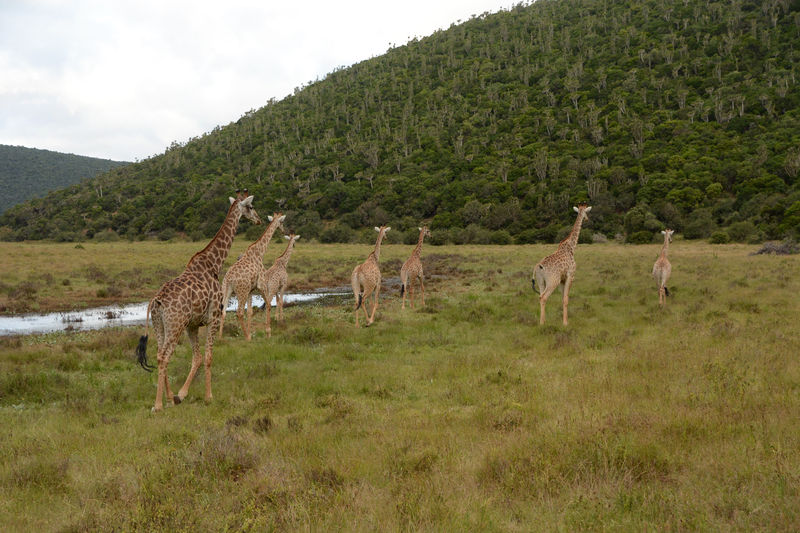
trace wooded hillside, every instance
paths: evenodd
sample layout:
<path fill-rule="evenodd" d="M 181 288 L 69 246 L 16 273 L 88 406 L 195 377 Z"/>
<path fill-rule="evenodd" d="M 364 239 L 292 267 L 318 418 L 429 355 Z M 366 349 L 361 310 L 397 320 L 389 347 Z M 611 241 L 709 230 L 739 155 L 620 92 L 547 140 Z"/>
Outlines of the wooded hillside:
<path fill-rule="evenodd" d="M 84 179 L 93 178 L 98 174 L 128 163 L 17 146 L 0 145 L 0 213 L 12 206 L 30 199 L 43 196 L 53 190 L 77 183 Z"/>
<path fill-rule="evenodd" d="M 297 232 L 326 241 L 356 240 L 360 228 L 388 223 L 399 230 L 390 238 L 414 240 L 419 222 L 430 222 L 436 242 L 554 242 L 573 220 L 572 204 L 588 200 L 594 207 L 585 233 L 624 234 L 633 242 L 647 242 L 666 225 L 691 238 L 707 237 L 718 228 L 735 241 L 796 236 L 800 227 L 800 94 L 797 83 L 800 37 L 800 1 L 796 0 L 638 0 L 540 0 L 533 4 L 479 17 L 328 75 L 299 89 L 290 97 L 247 112 L 236 122 L 167 148 L 163 154 L 106 173 L 97 178 L 12 209 L 0 218 L 0 237 L 14 239 L 76 239 L 101 233 L 133 237 L 181 232 L 200 239 L 214 234 L 224 216 L 228 197 L 236 187 L 249 187 L 262 214 L 280 209 Z"/>

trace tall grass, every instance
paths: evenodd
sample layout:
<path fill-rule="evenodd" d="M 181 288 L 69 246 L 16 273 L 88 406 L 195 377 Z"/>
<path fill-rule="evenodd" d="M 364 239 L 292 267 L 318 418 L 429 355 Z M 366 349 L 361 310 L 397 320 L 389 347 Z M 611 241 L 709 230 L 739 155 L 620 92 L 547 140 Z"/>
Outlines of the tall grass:
<path fill-rule="evenodd" d="M 538 327 L 538 300 L 530 288 L 531 268 L 552 246 L 427 247 L 423 255 L 428 277 L 425 307 L 402 311 L 395 279 L 412 246 L 386 245 L 381 250 L 385 286 L 374 326 L 355 330 L 351 302 L 287 307 L 285 323 L 274 324 L 272 339 L 264 338 L 262 314 L 256 313 L 257 332 L 252 342 L 228 334 L 214 347 L 214 402 L 203 402 L 202 382 L 194 384 L 185 403 L 150 415 L 156 379 L 133 364 L 138 328 L 0 339 L 0 413 L 6 426 L 0 440 L 0 529 L 5 531 L 48 530 L 448 530 L 515 531 L 548 530 L 738 530 L 791 531 L 800 529 L 800 440 L 796 421 L 800 406 L 800 327 L 797 320 L 800 258 L 749 255 L 750 246 L 713 246 L 675 241 L 670 250 L 673 271 L 667 308 L 659 309 L 655 284 L 649 276 L 659 246 L 591 245 L 577 248 L 578 274 L 570 295 L 570 325 L 561 327 L 559 292 L 550 299 L 547 325 Z M 344 285 L 353 266 L 369 254 L 370 246 L 298 245 L 290 278 L 306 284 Z M 170 364 L 170 378 L 179 387 L 191 364 L 188 343 L 181 344 Z M 98 268 L 113 274 L 114 267 L 94 258 Z"/>

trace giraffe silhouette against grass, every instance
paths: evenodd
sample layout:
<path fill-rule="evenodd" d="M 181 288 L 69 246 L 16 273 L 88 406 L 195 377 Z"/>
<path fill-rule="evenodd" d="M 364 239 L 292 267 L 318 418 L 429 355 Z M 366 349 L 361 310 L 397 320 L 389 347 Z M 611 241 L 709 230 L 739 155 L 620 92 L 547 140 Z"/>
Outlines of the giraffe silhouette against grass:
<path fill-rule="evenodd" d="M 672 241 L 672 236 L 675 230 L 667 229 L 660 232 L 664 235 L 664 242 L 659 256 L 654 264 L 652 274 L 658 286 L 659 300 L 659 305 L 664 306 L 666 303 L 666 299 L 669 295 L 669 291 L 666 284 L 671 274 L 671 264 L 667 257 L 669 245 Z"/>
<path fill-rule="evenodd" d="M 540 293 L 540 325 L 545 324 L 545 306 L 548 299 L 558 286 L 562 286 L 562 303 L 563 325 L 568 325 L 568 299 L 569 291 L 573 282 L 576 269 L 574 254 L 582 224 L 588 217 L 587 213 L 591 210 L 591 206 L 582 204 L 573 208 L 578 214 L 570 234 L 559 245 L 557 251 L 541 260 L 534 268 L 532 280 L 533 289 Z"/>
<path fill-rule="evenodd" d="M 283 237 L 289 241 L 287 247 L 283 254 L 277 258 L 269 269 L 263 269 L 258 278 L 256 288 L 262 294 L 265 304 L 265 330 L 268 337 L 271 337 L 271 323 L 270 314 L 272 297 L 274 296 L 276 300 L 277 314 L 278 321 L 283 321 L 283 299 L 285 290 L 288 284 L 288 277 L 287 268 L 294 246 L 300 235 L 291 234 Z"/>
<path fill-rule="evenodd" d="M 424 283 L 423 266 L 420 258 L 423 241 L 426 236 L 430 237 L 431 234 L 427 226 L 419 228 L 420 232 L 418 242 L 410 257 L 405 262 L 402 266 L 400 272 L 402 304 L 402 309 L 405 309 L 406 292 L 409 292 L 409 301 L 412 308 L 414 307 L 414 299 L 413 286 L 414 280 L 418 280 L 420 287 L 422 305 L 425 306 L 424 295 Z"/>
<path fill-rule="evenodd" d="M 158 370 L 156 400 L 152 411 L 157 412 L 163 410 L 163 394 L 167 395 L 168 401 L 178 404 L 184 400 L 201 362 L 205 365 L 205 401 L 212 400 L 211 383 L 211 370 L 214 338 L 221 315 L 223 298 L 219 278 L 220 270 L 229 252 L 241 217 L 244 216 L 258 225 L 262 221 L 252 206 L 253 196 L 248 196 L 246 190 L 230 200 L 230 206 L 222 226 L 207 246 L 191 258 L 182 274 L 164 284 L 150 301 L 147 310 L 145 335 L 140 338 L 136 353 L 140 365 L 148 371 L 154 369 L 147 362 L 146 350 L 148 337 L 148 323 L 151 316 L 158 345 Z M 192 347 L 192 365 L 186 380 L 177 395 L 172 395 L 167 374 L 168 363 L 185 329 Z M 207 326 L 205 354 L 202 358 L 198 340 L 198 331 L 201 326 Z"/>
<path fill-rule="evenodd" d="M 373 323 L 376 310 L 378 305 L 378 301 L 381 284 L 381 275 L 379 265 L 380 247 L 385 234 L 392 228 L 385 226 L 374 228 L 378 233 L 375 249 L 370 254 L 365 262 L 355 267 L 351 277 L 351 283 L 356 301 L 355 314 L 355 321 L 356 327 L 359 327 L 359 309 L 363 309 L 367 327 Z M 372 294 L 373 300 L 371 314 L 367 317 L 366 300 Z"/>
<path fill-rule="evenodd" d="M 236 314 L 237 320 L 247 340 L 251 340 L 252 310 L 252 293 L 255 289 L 258 278 L 263 268 L 263 258 L 272 237 L 277 228 L 281 227 L 286 216 L 277 212 L 267 218 L 270 222 L 261 237 L 251 244 L 226 273 L 222 282 L 223 300 L 223 308 L 219 329 L 219 333 L 221 337 L 227 310 L 227 306 L 231 295 L 235 292 L 237 300 L 237 309 Z M 246 322 L 243 314 L 246 307 Z"/>

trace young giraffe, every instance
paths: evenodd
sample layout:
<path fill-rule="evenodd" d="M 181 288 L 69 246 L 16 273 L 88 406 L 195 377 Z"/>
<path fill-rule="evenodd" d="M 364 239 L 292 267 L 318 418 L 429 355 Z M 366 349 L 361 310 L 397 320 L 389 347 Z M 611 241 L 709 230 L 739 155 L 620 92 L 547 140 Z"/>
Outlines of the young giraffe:
<path fill-rule="evenodd" d="M 263 269 L 259 275 L 256 286 L 258 291 L 262 294 L 265 304 L 266 323 L 265 330 L 268 337 L 271 337 L 271 323 L 270 314 L 272 297 L 275 296 L 276 300 L 278 321 L 283 321 L 283 298 L 288 282 L 287 266 L 295 243 L 301 236 L 292 234 L 283 237 L 289 241 L 285 252 L 275 260 L 272 266 L 268 269 Z"/>
<path fill-rule="evenodd" d="M 424 293 L 423 268 L 420 257 L 423 241 L 425 236 L 430 237 L 431 234 L 427 226 L 419 227 L 420 233 L 417 245 L 410 256 L 402 266 L 400 271 L 402 306 L 403 310 L 405 307 L 405 298 L 406 288 L 408 288 L 410 304 L 412 308 L 414 307 L 413 282 L 416 278 L 419 282 L 423 307 L 424 305 Z"/>
<path fill-rule="evenodd" d="M 153 413 L 163 409 L 163 395 L 166 391 L 168 401 L 178 404 L 187 396 L 189 388 L 201 362 L 201 354 L 198 342 L 198 331 L 201 326 L 208 325 L 204 360 L 205 370 L 205 400 L 211 401 L 211 368 L 214 337 L 221 314 L 222 300 L 222 290 L 218 279 L 221 268 L 229 252 L 240 218 L 244 216 L 258 225 L 261 220 L 252 206 L 253 196 L 247 196 L 246 189 L 243 194 L 237 193 L 237 198 L 230 198 L 230 207 L 221 228 L 207 246 L 191 258 L 182 274 L 163 285 L 148 304 L 145 335 L 141 337 L 136 351 L 139 364 L 147 370 L 153 369 L 148 365 L 146 354 L 148 321 L 151 315 L 158 345 L 158 367 L 157 390 Z M 172 395 L 167 375 L 167 366 L 184 330 L 187 332 L 192 347 L 192 365 L 186 380 L 176 397 Z"/>
<path fill-rule="evenodd" d="M 583 221 L 588 220 L 587 213 L 591 210 L 591 206 L 581 204 L 573 209 L 579 214 L 570 233 L 559 245 L 557 251 L 540 261 L 534 268 L 532 283 L 534 291 L 538 289 L 540 296 L 540 325 L 545 324 L 545 306 L 548 298 L 558 286 L 562 285 L 563 326 L 568 324 L 568 294 L 573 281 L 576 268 L 574 253 Z"/>
<path fill-rule="evenodd" d="M 666 285 L 671 273 L 671 265 L 667 257 L 669 243 L 672 242 L 672 236 L 675 230 L 667 229 L 660 232 L 664 235 L 664 243 L 659 256 L 654 265 L 652 274 L 658 284 L 659 304 L 662 306 L 666 304 L 666 298 L 670 295 Z"/>
<path fill-rule="evenodd" d="M 255 288 L 258 277 L 263 268 L 263 258 L 272 237 L 277 228 L 281 226 L 286 216 L 280 213 L 268 217 L 270 223 L 260 238 L 251 244 L 247 249 L 225 274 L 222 285 L 223 295 L 223 309 L 219 329 L 219 334 L 221 338 L 230 295 L 235 292 L 237 300 L 237 309 L 236 314 L 237 320 L 244 333 L 247 340 L 251 340 L 252 308 L 252 293 Z M 247 308 L 246 323 L 244 319 L 244 308 Z"/>
<path fill-rule="evenodd" d="M 379 267 L 380 246 L 385 234 L 392 228 L 385 226 L 374 228 L 378 233 L 375 249 L 370 254 L 365 262 L 355 267 L 351 277 L 351 283 L 356 301 L 355 314 L 355 321 L 356 327 L 359 327 L 359 308 L 363 309 L 368 326 L 372 324 L 377 307 L 381 283 L 381 275 Z M 365 302 L 371 293 L 373 296 L 372 313 L 368 317 Z"/>

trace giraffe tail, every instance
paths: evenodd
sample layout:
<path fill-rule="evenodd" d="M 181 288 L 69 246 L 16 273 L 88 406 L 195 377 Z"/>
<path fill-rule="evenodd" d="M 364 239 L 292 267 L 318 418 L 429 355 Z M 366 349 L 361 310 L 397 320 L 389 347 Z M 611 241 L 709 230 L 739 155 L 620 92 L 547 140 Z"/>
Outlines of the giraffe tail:
<path fill-rule="evenodd" d="M 405 292 L 405 283 L 401 283 L 401 288 L 400 295 L 403 296 Z"/>
<path fill-rule="evenodd" d="M 146 316 L 145 331 L 145 335 L 141 336 L 135 353 L 136 353 L 137 361 L 142 368 L 151 373 L 155 367 L 148 364 L 146 351 L 148 340 L 148 327 L 152 301 L 148 303 Z"/>
<path fill-rule="evenodd" d="M 670 295 L 668 287 L 666 285 L 664 286 L 665 296 L 669 297 Z"/>

